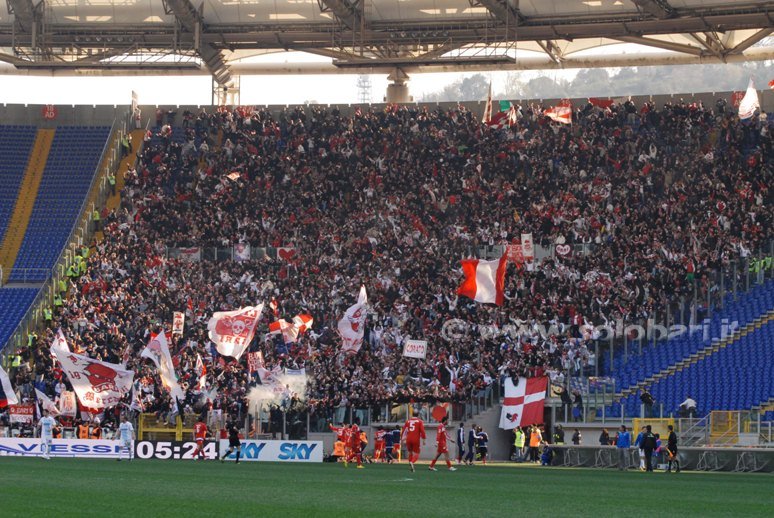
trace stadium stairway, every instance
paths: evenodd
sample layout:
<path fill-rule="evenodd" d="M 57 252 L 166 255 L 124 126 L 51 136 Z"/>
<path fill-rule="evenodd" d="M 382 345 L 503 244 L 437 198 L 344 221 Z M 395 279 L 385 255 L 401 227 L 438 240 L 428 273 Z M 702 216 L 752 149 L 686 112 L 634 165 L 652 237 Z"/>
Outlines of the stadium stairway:
<path fill-rule="evenodd" d="M 108 211 L 112 211 L 116 209 L 120 206 L 121 198 L 120 194 L 125 185 L 124 174 L 133 167 L 137 159 L 136 153 L 142 148 L 145 129 L 131 131 L 132 141 L 135 145 L 134 152 L 120 161 L 116 175 L 116 194 L 107 198 L 106 205 Z M 101 240 L 101 231 L 99 234 Z"/>
<path fill-rule="evenodd" d="M 4 278 L 0 284 L 6 282 L 10 273 L 11 269 L 15 262 L 29 224 L 30 219 L 54 137 L 55 129 L 38 129 L 34 144 L 30 153 L 28 162 L 8 226 L 0 248 L 0 264 L 2 268 Z"/>

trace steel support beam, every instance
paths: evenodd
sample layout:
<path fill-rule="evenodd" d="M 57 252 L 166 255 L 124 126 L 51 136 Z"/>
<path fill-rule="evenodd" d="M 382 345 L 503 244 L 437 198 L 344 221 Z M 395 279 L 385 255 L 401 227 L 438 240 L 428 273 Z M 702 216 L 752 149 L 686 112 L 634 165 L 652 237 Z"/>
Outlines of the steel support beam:
<path fill-rule="evenodd" d="M 706 53 L 703 49 L 689 45 L 681 44 L 672 42 L 637 36 L 621 36 L 614 39 L 624 42 L 644 45 L 671 51 L 689 54 L 697 56 L 704 56 Z"/>
<path fill-rule="evenodd" d="M 729 54 L 735 55 L 742 54 L 746 50 L 768 36 L 773 32 L 774 32 L 774 28 L 769 27 L 762 29 L 746 39 L 739 43 L 731 49 L 729 50 Z"/>
<path fill-rule="evenodd" d="M 357 2 L 351 3 L 347 0 L 318 0 L 318 4 L 320 8 L 321 12 L 332 12 L 337 19 L 350 30 L 356 30 L 361 27 L 361 23 L 363 22 Z"/>
<path fill-rule="evenodd" d="M 31 33 L 37 21 L 36 8 L 31 0 L 6 0 L 9 14 L 13 14 L 17 25 L 22 32 L 27 33 Z"/>
<path fill-rule="evenodd" d="M 561 64 L 564 59 L 563 52 L 554 41 L 550 40 L 537 40 L 536 42 L 543 50 L 553 62 L 557 64 Z"/>
<path fill-rule="evenodd" d="M 517 6 L 518 0 L 514 4 L 514 0 L 476 0 L 475 3 L 484 7 L 498 20 L 509 25 L 514 27 L 525 21 Z"/>
<path fill-rule="evenodd" d="M 667 0 L 631 0 L 638 8 L 659 19 L 666 19 L 675 16 L 676 12 L 668 2 Z"/>
<path fill-rule="evenodd" d="M 198 10 L 191 4 L 190 0 L 163 0 L 166 12 L 174 15 L 184 29 L 194 35 L 193 45 L 199 52 L 200 56 L 217 83 L 222 87 L 229 87 L 233 82 L 228 66 L 221 52 L 209 43 L 205 44 L 200 44 L 201 36 L 205 29 L 201 8 Z"/>

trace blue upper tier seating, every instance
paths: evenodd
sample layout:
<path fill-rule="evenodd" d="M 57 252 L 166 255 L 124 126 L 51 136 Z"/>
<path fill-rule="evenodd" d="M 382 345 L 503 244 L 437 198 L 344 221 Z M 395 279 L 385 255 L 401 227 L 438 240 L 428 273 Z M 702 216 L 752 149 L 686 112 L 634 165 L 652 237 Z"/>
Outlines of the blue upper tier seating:
<path fill-rule="evenodd" d="M 663 403 L 665 414 L 676 413 L 681 402 L 690 394 L 698 403 L 697 412 L 700 417 L 714 410 L 743 410 L 758 406 L 774 397 L 774 319 L 720 350 L 675 373 L 658 380 L 649 387 L 658 405 Z M 626 388 L 688 357 L 695 352 L 711 345 L 711 340 L 705 340 L 702 332 L 695 337 L 681 337 L 644 350 L 642 355 L 634 355 L 625 363 L 616 359 L 612 375 L 616 377 L 617 387 Z M 720 337 L 720 328 L 725 318 L 729 322 L 738 322 L 738 327 L 742 328 L 774 309 L 774 281 L 769 281 L 752 289 L 734 302 L 732 296 L 727 297 L 723 310 L 715 312 L 709 325 L 709 338 Z M 640 412 L 639 392 L 622 399 L 626 416 L 638 416 Z M 606 410 L 608 416 L 620 416 L 620 403 Z"/>
<path fill-rule="evenodd" d="M 35 298 L 39 288 L 2 288 L 0 291 L 0 349 L 1 351 Z"/>
<path fill-rule="evenodd" d="M 36 128 L 31 126 L 24 126 L 2 125 L 0 129 L 0 243 L 2 243 L 9 223 L 11 219 L 20 188 L 29 159 L 29 155 L 34 143 L 36 135 Z"/>
<path fill-rule="evenodd" d="M 28 227 L 14 266 L 17 269 L 27 268 L 44 269 L 53 267 L 67 240 L 89 189 L 110 131 L 110 127 L 94 127 L 72 126 L 57 128 L 45 168 Z M 10 281 L 45 281 L 46 273 L 42 270 L 31 275 L 16 271 L 11 273 Z"/>

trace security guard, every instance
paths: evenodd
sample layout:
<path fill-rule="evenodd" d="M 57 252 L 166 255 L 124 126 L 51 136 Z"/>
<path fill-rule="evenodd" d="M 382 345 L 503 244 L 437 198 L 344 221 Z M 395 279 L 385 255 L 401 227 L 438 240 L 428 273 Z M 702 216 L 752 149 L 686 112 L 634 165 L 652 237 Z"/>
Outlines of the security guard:
<path fill-rule="evenodd" d="M 27 345 L 28 347 L 32 347 L 35 343 L 37 340 L 38 336 L 34 331 L 27 334 Z"/>
<path fill-rule="evenodd" d="M 55 310 L 57 311 L 63 306 L 63 302 L 62 297 L 59 293 L 56 293 L 53 298 L 53 302 Z"/>
<path fill-rule="evenodd" d="M 94 230 L 96 231 L 100 231 L 101 229 L 101 218 L 98 208 L 97 210 L 96 206 L 92 213 L 92 219 L 94 223 Z"/>
<path fill-rule="evenodd" d="M 514 429 L 514 449 L 513 456 L 515 461 L 519 462 L 523 461 L 523 454 L 522 454 L 525 442 L 525 435 L 520 426 Z"/>
<path fill-rule="evenodd" d="M 81 251 L 80 255 L 85 259 L 88 259 L 90 252 L 89 248 L 84 242 L 81 247 Z"/>
<path fill-rule="evenodd" d="M 115 196 L 116 192 L 116 178 L 115 174 L 111 171 L 108 175 L 107 177 L 111 190 L 111 196 Z"/>
<path fill-rule="evenodd" d="M 64 276 L 58 280 L 59 292 L 60 294 L 64 294 L 68 291 L 68 287 L 67 280 Z"/>
<path fill-rule="evenodd" d="M 44 319 L 47 324 L 50 324 L 52 322 L 52 318 L 53 316 L 52 311 L 50 307 L 47 307 L 43 309 L 43 311 Z"/>

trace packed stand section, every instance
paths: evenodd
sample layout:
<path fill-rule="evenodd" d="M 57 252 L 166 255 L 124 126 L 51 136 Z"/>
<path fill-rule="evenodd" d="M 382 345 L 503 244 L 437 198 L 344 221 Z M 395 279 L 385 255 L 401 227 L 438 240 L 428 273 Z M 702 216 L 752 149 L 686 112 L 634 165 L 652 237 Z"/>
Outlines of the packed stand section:
<path fill-rule="evenodd" d="M 73 275 L 67 299 L 29 355 L 35 357 L 33 378 L 53 397 L 61 375 L 48 352 L 53 330 L 61 325 L 76 351 L 135 369 L 145 411 L 168 412 L 173 405 L 149 362 L 138 357 L 151 332 L 170 327 L 174 311 L 186 312 L 186 329 L 171 345 L 189 410 L 220 409 L 235 416 L 247 410 L 247 394 L 256 377 L 248 373 L 245 356 L 237 363 L 218 356 L 206 335 L 211 313 L 264 302 L 267 306 L 250 351 L 262 350 L 267 368 L 305 368 L 310 380 L 304 393 L 287 394 L 283 403 L 329 417 L 334 409 L 376 405 L 391 401 L 463 401 L 487 391 L 503 376 L 548 374 L 554 378 L 586 371 L 593 362 L 593 325 L 651 315 L 654 308 L 693 290 L 693 283 L 706 283 L 705 272 L 751 253 L 772 236 L 770 129 L 762 118 L 743 123 L 728 109 L 683 103 L 635 106 L 629 102 L 605 111 L 590 105 L 577 109 L 573 126 L 557 125 L 527 106 L 519 108 L 517 125 L 498 131 L 486 128 L 463 106 L 448 110 L 410 106 L 345 115 L 335 108 L 291 108 L 278 113 L 257 109 L 182 114 L 183 141 L 173 137 L 171 122 L 162 120 L 160 135 L 148 134 L 136 169 L 128 172 L 120 209 L 105 219 L 105 239 L 90 250 L 84 275 Z M 586 244 L 590 253 L 550 257 L 536 265 L 509 265 L 504 306 L 483 305 L 455 295 L 460 279 L 459 261 L 481 247 L 516 241 L 526 231 L 542 246 Z M 336 323 L 363 283 L 368 290 L 369 312 L 364 345 L 356 355 L 341 355 Z M 239 243 L 293 249 L 285 254 L 241 261 L 187 261 L 167 258 L 167 248 L 230 247 Z M 268 322 L 306 312 L 314 316 L 314 329 L 288 348 L 266 335 Z M 401 345 L 407 337 L 427 339 L 430 345 L 426 360 L 403 358 Z M 207 365 L 208 389 L 195 389 L 196 355 Z M 451 340 L 444 338 L 444 323 L 454 319 L 459 329 Z M 510 324 L 519 332 L 496 333 Z M 542 335 L 539 326 L 559 332 Z"/>

